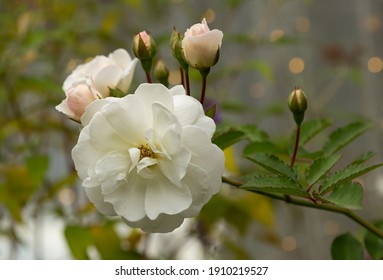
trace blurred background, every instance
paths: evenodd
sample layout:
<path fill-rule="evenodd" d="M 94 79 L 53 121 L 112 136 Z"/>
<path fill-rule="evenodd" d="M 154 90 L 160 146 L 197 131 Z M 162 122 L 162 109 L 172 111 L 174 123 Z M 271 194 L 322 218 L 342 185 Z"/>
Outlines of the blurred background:
<path fill-rule="evenodd" d="M 219 112 L 225 122 L 256 124 L 281 142 L 289 140 L 295 127 L 286 105 L 287 98 L 294 86 L 302 86 L 310 101 L 306 119 L 329 117 L 338 126 L 359 118 L 373 122 L 376 126 L 345 150 L 345 161 L 369 150 L 378 152 L 372 161 L 382 162 L 383 118 L 383 71 L 383 0 L 290 0 L 219 0 L 203 1 L 181 0 L 118 0 L 114 1 L 40 0 L 1 0 L 0 6 L 0 259 L 275 259 L 330 259 L 330 244 L 337 234 L 349 231 L 358 236 L 364 232 L 359 226 L 340 215 L 289 205 L 225 186 L 203 209 L 199 217 L 186 221 L 182 227 L 169 234 L 147 234 L 129 228 L 118 219 L 108 219 L 98 214 L 85 197 L 69 154 L 77 141 L 80 127 L 53 108 L 65 97 L 61 84 L 75 66 L 96 55 L 106 55 L 118 48 L 126 48 L 131 55 L 131 41 L 134 34 L 143 30 L 151 32 L 158 46 L 158 57 L 164 60 L 171 72 L 170 84 L 178 84 L 177 65 L 169 48 L 169 40 L 173 27 L 182 32 L 205 17 L 211 29 L 217 28 L 225 32 L 220 59 L 209 75 L 208 97 L 218 102 Z M 379 169 L 362 179 L 365 186 L 364 210 L 358 213 L 369 220 L 383 219 L 383 172 Z M 227 151 L 227 169 L 239 176 L 248 163 L 240 157 L 242 145 Z M 137 65 L 131 92 L 145 79 L 142 69 Z M 200 85 L 197 73 L 191 72 L 192 92 L 198 93 Z"/>

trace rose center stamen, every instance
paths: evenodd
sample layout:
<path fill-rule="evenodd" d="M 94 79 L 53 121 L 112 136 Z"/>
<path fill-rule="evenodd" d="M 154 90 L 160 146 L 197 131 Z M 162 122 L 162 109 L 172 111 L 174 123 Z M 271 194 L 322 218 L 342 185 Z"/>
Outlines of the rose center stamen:
<path fill-rule="evenodd" d="M 140 160 L 146 157 L 152 158 L 156 158 L 156 155 L 148 144 L 143 144 L 138 147 L 138 148 L 140 151 Z"/>

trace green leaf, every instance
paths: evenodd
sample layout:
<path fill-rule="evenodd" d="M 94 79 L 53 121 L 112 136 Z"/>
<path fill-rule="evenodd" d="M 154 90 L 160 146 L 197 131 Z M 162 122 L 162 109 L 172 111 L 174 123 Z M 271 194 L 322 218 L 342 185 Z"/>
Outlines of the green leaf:
<path fill-rule="evenodd" d="M 285 195 L 290 195 L 297 196 L 306 197 L 309 195 L 305 192 L 300 184 L 294 180 L 283 176 L 260 176 L 252 178 L 239 188 L 251 191 L 256 191 L 282 194 Z"/>
<path fill-rule="evenodd" d="M 383 239 L 380 238 L 371 232 L 370 231 L 366 231 L 366 233 L 364 237 L 364 243 L 367 250 L 372 259 L 376 260 L 380 260 L 383 259 Z M 383 230 L 383 222 L 379 222 L 374 224 L 377 227 L 382 230 Z"/>
<path fill-rule="evenodd" d="M 310 120 L 303 122 L 301 126 L 300 137 L 300 141 L 301 145 L 303 145 L 310 141 L 313 137 L 326 128 L 332 124 L 331 120 L 327 119 L 313 119 L 315 120 Z"/>
<path fill-rule="evenodd" d="M 269 141 L 257 141 L 251 143 L 244 148 L 243 154 L 246 156 L 253 154 L 262 152 L 264 153 L 277 154 L 282 152 L 280 148 L 278 147 L 273 143 Z"/>
<path fill-rule="evenodd" d="M 253 125 L 245 125 L 237 127 L 230 127 L 226 128 L 222 131 L 217 132 L 214 136 L 212 142 L 222 149 L 229 147 L 243 140 L 247 139 L 251 141 L 255 141 L 264 140 L 268 138 L 267 134 L 263 131 Z"/>
<path fill-rule="evenodd" d="M 296 175 L 292 169 L 287 165 L 279 159 L 276 156 L 264 153 L 258 153 L 246 156 L 246 158 L 260 165 L 267 170 L 268 170 L 274 173 L 288 177 L 294 180 L 296 179 Z"/>
<path fill-rule="evenodd" d="M 215 144 L 220 148 L 222 149 L 222 150 L 231 146 L 244 139 L 245 139 L 245 133 L 241 131 L 236 130 L 232 129 L 234 130 L 230 130 L 223 133 L 214 137 L 212 141 Z"/>
<path fill-rule="evenodd" d="M 253 142 L 256 141 L 263 141 L 268 139 L 268 137 L 267 133 L 257 127 L 253 125 L 243 125 L 239 127 L 239 130 L 243 132 L 249 140 Z"/>
<path fill-rule="evenodd" d="M 77 226 L 72 226 L 70 225 L 65 228 L 64 234 L 68 244 L 70 250 L 74 258 L 81 260 L 89 259 L 89 257 L 87 253 L 87 249 L 88 247 L 91 243 L 91 236 L 87 228 L 85 228 Z"/>
<path fill-rule="evenodd" d="M 213 106 L 206 110 L 205 115 L 211 118 L 215 118 L 214 117 L 216 113 L 216 104 L 213 105 Z"/>
<path fill-rule="evenodd" d="M 354 122 L 336 130 L 330 135 L 328 140 L 323 149 L 325 155 L 330 155 L 336 152 L 342 148 L 347 145 L 355 139 L 362 134 L 372 126 L 371 124 L 363 122 Z"/>
<path fill-rule="evenodd" d="M 333 156 L 322 157 L 315 160 L 311 166 L 307 169 L 306 174 L 306 179 L 309 186 L 313 185 L 321 179 L 337 162 L 341 157 L 341 155 L 331 155 Z"/>
<path fill-rule="evenodd" d="M 362 209 L 363 187 L 359 183 L 353 182 L 348 182 L 340 185 L 336 185 L 330 195 L 325 199 L 330 202 L 338 206 L 346 208 L 355 210 Z"/>
<path fill-rule="evenodd" d="M 337 260 L 362 260 L 363 258 L 363 247 L 361 243 L 354 237 L 349 233 L 345 233 L 335 238 L 331 246 L 331 253 L 332 259 Z"/>
<path fill-rule="evenodd" d="M 383 165 L 383 164 L 375 164 L 377 165 L 367 166 L 367 167 L 363 165 L 355 165 L 349 166 L 343 169 L 336 172 L 331 176 L 326 178 L 322 185 L 320 186 L 319 191 L 322 195 L 337 184 L 352 180 L 377 168 Z"/>
<path fill-rule="evenodd" d="M 368 152 L 363 154 L 356 158 L 350 165 L 357 165 L 361 164 L 365 162 L 376 155 L 376 153 L 371 151 Z"/>

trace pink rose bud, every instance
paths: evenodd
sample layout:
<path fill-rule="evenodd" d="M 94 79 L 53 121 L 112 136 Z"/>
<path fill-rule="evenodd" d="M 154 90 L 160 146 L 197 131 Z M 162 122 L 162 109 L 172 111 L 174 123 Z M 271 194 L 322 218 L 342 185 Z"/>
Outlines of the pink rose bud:
<path fill-rule="evenodd" d="M 80 85 L 70 89 L 66 100 L 68 109 L 73 113 L 73 117 L 72 118 L 79 121 L 84 113 L 87 106 L 96 99 L 94 95 L 88 86 L 84 84 L 80 84 Z"/>
<path fill-rule="evenodd" d="M 156 53 L 156 46 L 152 36 L 145 31 L 142 31 L 134 36 L 133 41 L 133 51 L 136 57 L 141 60 L 148 60 L 153 58 Z"/>
<path fill-rule="evenodd" d="M 182 43 L 183 55 L 186 61 L 190 66 L 199 70 L 209 68 L 215 65 L 219 58 L 220 49 L 222 42 L 223 35 L 222 31 L 216 29 L 210 30 L 207 24 L 206 19 L 203 19 L 201 23 L 195 24 L 186 31 L 183 38 Z"/>

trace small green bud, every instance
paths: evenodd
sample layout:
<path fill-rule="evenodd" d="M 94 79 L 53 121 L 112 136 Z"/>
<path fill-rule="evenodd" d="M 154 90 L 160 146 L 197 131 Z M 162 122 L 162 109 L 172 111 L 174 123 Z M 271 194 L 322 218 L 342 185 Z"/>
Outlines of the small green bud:
<path fill-rule="evenodd" d="M 175 30 L 177 29 L 174 28 L 171 36 L 170 43 L 170 48 L 171 46 L 173 56 L 174 56 L 182 68 L 185 69 L 189 66 L 188 65 L 184 58 L 182 54 L 182 38 L 180 33 Z"/>
<path fill-rule="evenodd" d="M 307 108 L 307 99 L 304 92 L 299 88 L 295 88 L 290 95 L 288 99 L 288 106 L 293 115 L 295 121 L 298 126 L 303 122 L 304 118 L 304 114 Z"/>
<path fill-rule="evenodd" d="M 168 83 L 169 71 L 164 62 L 162 61 L 164 60 L 158 60 L 154 68 L 154 74 L 157 80 L 161 83 L 166 86 L 168 86 Z"/>

